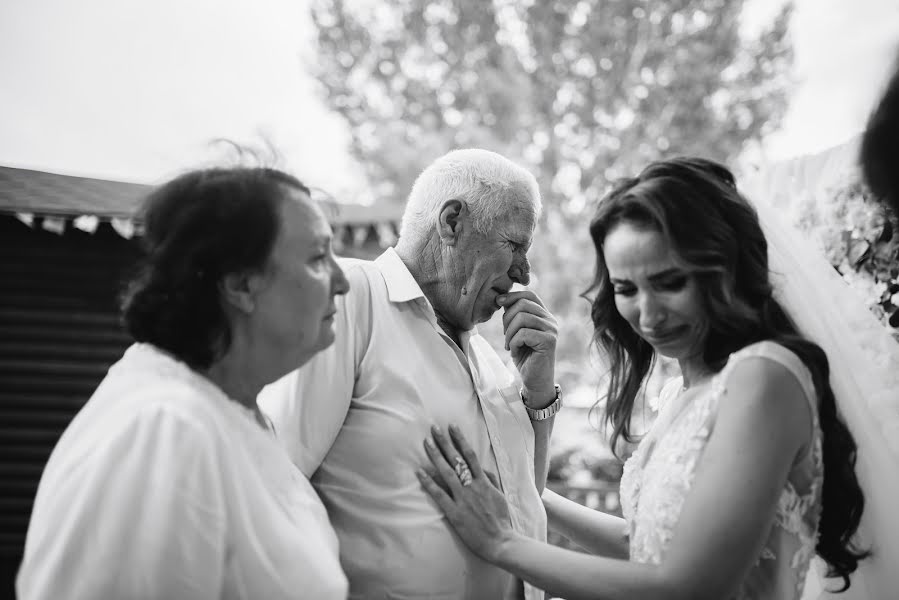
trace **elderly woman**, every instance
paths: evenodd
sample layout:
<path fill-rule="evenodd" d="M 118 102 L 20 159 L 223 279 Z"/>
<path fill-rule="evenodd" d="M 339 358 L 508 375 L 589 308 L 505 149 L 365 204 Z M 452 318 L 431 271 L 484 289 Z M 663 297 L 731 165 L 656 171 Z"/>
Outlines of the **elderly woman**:
<path fill-rule="evenodd" d="M 330 249 L 330 226 L 300 180 L 267 167 L 192 171 L 159 188 L 148 200 L 145 210 L 145 259 L 124 300 L 124 323 L 137 342 L 124 353 L 62 436 L 42 474 L 16 587 L 20 598 L 343 598 L 348 585 L 338 563 L 336 538 L 318 497 L 275 439 L 275 432 L 255 404 L 258 391 L 333 343 L 334 299 L 349 286 Z"/>

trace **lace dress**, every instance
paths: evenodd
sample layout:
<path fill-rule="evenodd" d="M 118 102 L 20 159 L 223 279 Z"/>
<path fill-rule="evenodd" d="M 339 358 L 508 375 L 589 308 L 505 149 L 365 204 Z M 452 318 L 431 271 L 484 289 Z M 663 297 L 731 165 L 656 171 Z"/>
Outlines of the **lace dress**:
<path fill-rule="evenodd" d="M 820 513 L 823 470 L 816 396 L 810 373 L 798 357 L 780 344 L 760 341 L 733 354 L 722 371 L 715 375 L 710 384 L 684 406 L 676 400 L 683 381 L 678 378 L 664 387 L 660 400 L 661 408 L 655 424 L 626 463 L 621 481 L 622 510 L 630 531 L 630 557 L 633 562 L 660 564 L 667 550 L 686 498 L 692 486 L 696 467 L 714 428 L 719 404 L 728 392 L 726 385 L 729 373 L 739 361 L 752 357 L 764 357 L 786 367 L 799 381 L 809 402 L 813 419 L 813 435 L 809 452 L 796 459 L 779 499 L 775 519 L 762 552 L 734 598 L 738 599 L 793 600 L 800 598 L 810 562 L 813 556 Z"/>

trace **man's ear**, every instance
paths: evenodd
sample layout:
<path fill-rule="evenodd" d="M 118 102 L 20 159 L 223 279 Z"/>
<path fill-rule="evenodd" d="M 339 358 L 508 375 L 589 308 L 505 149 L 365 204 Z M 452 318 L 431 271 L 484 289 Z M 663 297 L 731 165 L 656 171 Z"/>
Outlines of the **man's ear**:
<path fill-rule="evenodd" d="M 455 199 L 451 199 L 444 202 L 438 215 L 437 231 L 442 241 L 449 246 L 453 246 L 458 240 L 462 232 L 463 224 L 468 216 L 468 210 L 466 205 L 461 200 Z"/>
<path fill-rule="evenodd" d="M 255 308 L 257 294 L 263 284 L 263 274 L 258 271 L 247 270 L 242 272 L 231 273 L 224 276 L 219 285 L 223 300 L 237 310 L 246 314 L 252 313 Z"/>

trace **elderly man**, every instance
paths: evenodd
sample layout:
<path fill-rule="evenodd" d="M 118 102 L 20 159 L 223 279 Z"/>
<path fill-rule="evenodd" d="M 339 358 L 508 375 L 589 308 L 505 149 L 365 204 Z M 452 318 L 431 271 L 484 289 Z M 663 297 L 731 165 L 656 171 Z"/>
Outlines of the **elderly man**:
<path fill-rule="evenodd" d="M 546 478 L 548 438 L 562 397 L 554 379 L 557 323 L 532 290 L 512 291 L 513 283 L 528 284 L 530 267 L 526 256 L 541 208 L 538 186 L 532 174 L 497 154 L 482 150 L 458 150 L 441 157 L 420 174 L 410 193 L 397 246 L 373 261 L 346 260 L 341 263 L 352 286 L 348 295 L 337 299 L 335 344 L 298 371 L 268 387 L 259 398 L 296 464 L 312 481 L 325 504 L 340 541 L 341 562 L 349 579 L 351 598 L 432 598 L 451 599 L 542 598 L 542 594 L 476 557 L 454 535 L 416 477 L 416 470 L 428 463 L 422 443 L 432 426 L 458 425 L 498 481 L 509 503 L 513 528 L 534 538 L 545 539 L 546 517 L 539 495 Z M 521 388 L 475 327 L 486 321 L 502 307 L 505 342 L 521 378 Z"/>

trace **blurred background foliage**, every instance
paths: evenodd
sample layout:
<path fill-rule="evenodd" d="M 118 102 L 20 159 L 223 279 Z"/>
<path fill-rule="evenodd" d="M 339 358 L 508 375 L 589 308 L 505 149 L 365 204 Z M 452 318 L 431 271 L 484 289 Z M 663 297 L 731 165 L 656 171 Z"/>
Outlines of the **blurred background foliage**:
<path fill-rule="evenodd" d="M 364 168 L 377 201 L 403 203 L 416 175 L 430 162 L 454 147 L 480 147 L 494 150 L 529 168 L 540 182 L 545 208 L 530 254 L 534 275 L 531 286 L 560 320 L 557 378 L 567 392 L 567 408 L 557 417 L 552 477 L 572 483 L 618 479 L 621 465 L 611 457 L 597 433 L 597 410 L 589 426 L 589 407 L 601 397 L 602 362 L 589 352 L 592 331 L 587 301 L 580 297 L 592 278 L 594 253 L 586 228 L 594 206 L 612 180 L 635 173 L 651 160 L 676 154 L 698 154 L 730 163 L 780 124 L 791 85 L 792 48 L 787 31 L 793 6 L 788 1 L 772 20 L 749 38 L 740 29 L 743 0 L 315 0 L 310 11 L 317 30 L 318 60 L 314 70 L 328 104 L 346 120 L 352 134 L 352 152 Z M 646 393 L 651 398 L 671 365 L 663 362 Z M 491 341 L 501 340 L 500 325 L 497 319 L 481 329 Z M 650 423 L 651 410 L 639 416 Z"/>

